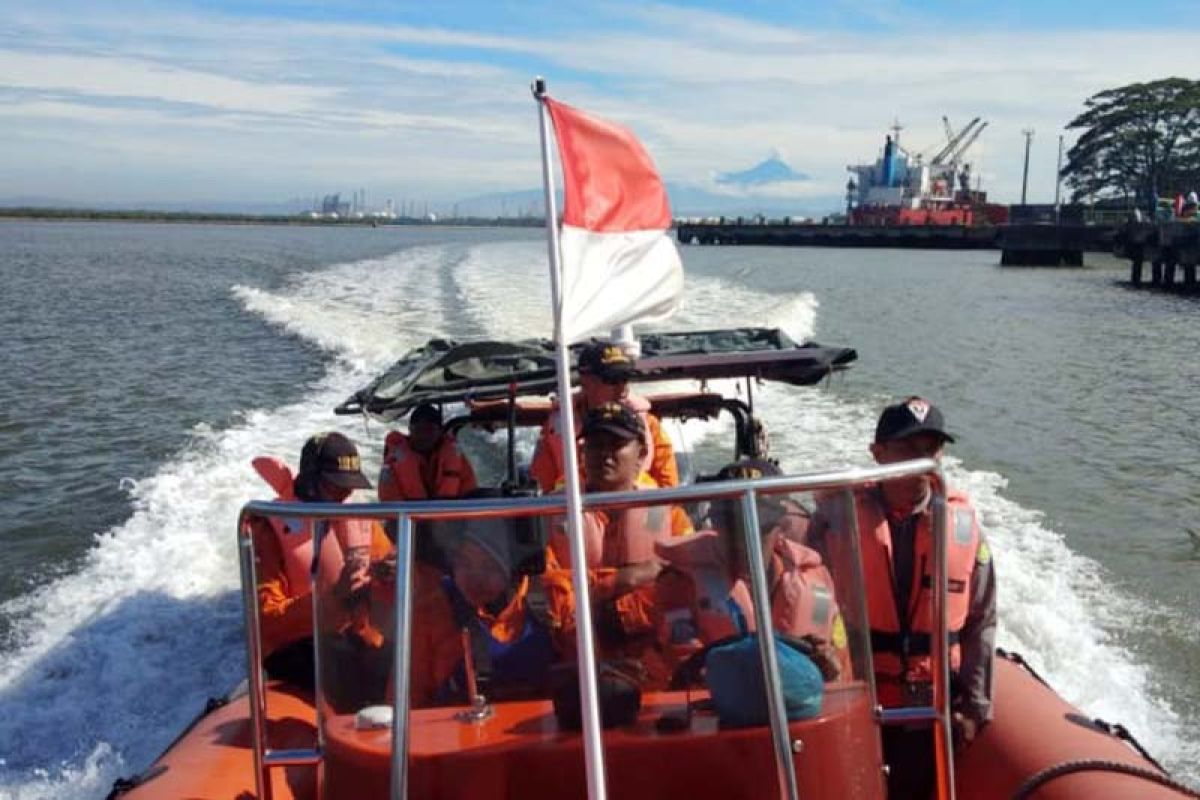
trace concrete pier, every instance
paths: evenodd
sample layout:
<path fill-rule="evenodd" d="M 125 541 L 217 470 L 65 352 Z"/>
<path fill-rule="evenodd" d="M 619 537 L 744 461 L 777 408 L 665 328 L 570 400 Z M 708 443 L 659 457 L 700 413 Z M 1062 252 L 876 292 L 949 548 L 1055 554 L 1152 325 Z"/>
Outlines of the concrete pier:
<path fill-rule="evenodd" d="M 1055 266 L 1082 267 L 1084 251 L 1106 251 L 1112 248 L 1113 231 L 1107 227 L 1076 224 L 1028 224 L 1004 226 L 1000 231 L 999 244 L 1002 251 L 1001 262 L 1002 266 Z"/>
<path fill-rule="evenodd" d="M 1200 222 L 1186 221 L 1175 221 L 1164 223 L 1130 223 L 1119 231 L 1113 252 L 1130 260 L 1130 283 L 1135 287 L 1150 287 L 1168 291 L 1191 294 L 1200 292 L 1197 282 L 1197 266 L 1200 261 Z M 1149 264 L 1149 284 L 1145 280 L 1145 266 Z"/>
<path fill-rule="evenodd" d="M 1084 252 L 1112 252 L 1116 229 L 1107 225 L 1029 223 L 997 226 L 962 226 L 910 225 L 868 226 L 797 224 L 737 220 L 724 222 L 684 223 L 676 226 L 677 239 L 683 244 L 736 246 L 741 245 L 970 250 L 1000 249 L 1002 266 L 1082 266 Z"/>
<path fill-rule="evenodd" d="M 748 245 L 928 249 L 992 249 L 996 247 L 997 228 L 988 226 L 981 227 L 921 225 L 865 226 L 778 223 L 737 220 L 724 222 L 679 224 L 676 228 L 677 238 L 681 244 L 715 245 Z"/>

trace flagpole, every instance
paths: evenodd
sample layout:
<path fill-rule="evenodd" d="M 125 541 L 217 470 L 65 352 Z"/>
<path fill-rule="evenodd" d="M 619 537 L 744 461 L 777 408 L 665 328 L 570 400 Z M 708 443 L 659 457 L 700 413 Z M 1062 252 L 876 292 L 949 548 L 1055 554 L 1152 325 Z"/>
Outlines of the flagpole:
<path fill-rule="evenodd" d="M 606 794 L 603 744 L 601 736 L 598 687 L 586 554 L 583 536 L 583 522 L 568 344 L 564 333 L 561 254 L 558 232 L 550 145 L 551 131 L 546 105 L 546 82 L 538 76 L 531 87 L 539 109 L 547 236 L 553 305 L 559 403 L 559 430 L 563 445 L 565 490 L 567 505 L 567 528 L 572 564 L 572 582 L 575 599 L 577 660 L 579 676 L 582 728 L 589 800 L 605 800 Z"/>

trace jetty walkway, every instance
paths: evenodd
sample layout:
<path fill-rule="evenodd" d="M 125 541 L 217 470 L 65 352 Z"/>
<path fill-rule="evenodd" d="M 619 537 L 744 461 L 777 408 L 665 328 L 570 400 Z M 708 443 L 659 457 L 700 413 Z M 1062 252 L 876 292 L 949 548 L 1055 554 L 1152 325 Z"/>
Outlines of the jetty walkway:
<path fill-rule="evenodd" d="M 1056 223 L 1052 221 L 999 225 L 962 226 L 958 225 L 893 225 L 791 224 L 784 222 L 709 222 L 676 224 L 678 242 L 690 245 L 733 246 L 745 245 L 958 250 L 1001 250 L 1001 264 L 1007 266 L 1082 266 L 1084 252 L 1112 252 L 1117 231 L 1114 226 L 1063 221 Z"/>

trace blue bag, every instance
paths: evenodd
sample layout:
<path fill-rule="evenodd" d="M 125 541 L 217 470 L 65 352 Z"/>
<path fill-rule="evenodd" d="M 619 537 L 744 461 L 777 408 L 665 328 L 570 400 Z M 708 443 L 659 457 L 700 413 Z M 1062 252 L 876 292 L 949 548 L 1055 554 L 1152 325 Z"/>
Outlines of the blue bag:
<path fill-rule="evenodd" d="M 714 647 L 708 654 L 705 664 L 706 680 L 716 712 L 722 725 L 732 727 L 743 727 L 768 724 L 769 716 L 756 635 L 751 635 L 736 641 Z M 824 688 L 823 676 L 811 659 L 776 635 L 776 644 L 781 683 L 787 718 L 792 721 L 814 717 L 821 711 Z"/>

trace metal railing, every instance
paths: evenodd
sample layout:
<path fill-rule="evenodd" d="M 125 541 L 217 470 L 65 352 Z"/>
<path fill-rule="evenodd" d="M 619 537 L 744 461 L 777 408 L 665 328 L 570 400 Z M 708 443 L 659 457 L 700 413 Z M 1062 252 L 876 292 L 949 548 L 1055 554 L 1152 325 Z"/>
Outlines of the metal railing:
<path fill-rule="evenodd" d="M 880 709 L 869 648 L 865 668 L 871 702 L 882 725 L 928 721 L 934 724 L 938 798 L 953 800 L 954 790 L 949 698 L 949 652 L 947 618 L 947 541 L 945 480 L 939 463 L 929 458 L 900 463 L 792 476 L 712 482 L 672 488 L 584 495 L 584 510 L 612 510 L 708 500 L 737 499 L 742 509 L 757 631 L 773 630 L 764 558 L 758 531 L 757 496 L 789 492 L 822 492 L 836 490 L 847 505 L 848 535 L 854 545 L 851 549 L 859 620 L 868 620 L 854 491 L 884 480 L 930 474 L 935 477 L 932 502 L 934 551 L 933 608 L 934 630 L 931 634 L 932 705 L 891 709 Z M 262 654 L 253 549 L 248 524 L 249 518 L 281 516 L 317 521 L 352 518 L 397 522 L 397 557 L 391 779 L 391 800 L 408 800 L 408 732 L 410 673 L 409 643 L 412 631 L 414 538 L 413 522 L 562 515 L 567 508 L 561 495 L 538 497 L 356 504 L 253 501 L 242 507 L 238 527 L 246 627 L 252 739 L 258 798 L 273 800 L 269 770 L 275 766 L 320 763 L 321 741 L 311 750 L 271 750 L 266 740 Z M 780 798 L 798 800 L 799 796 L 774 636 L 758 636 Z"/>

